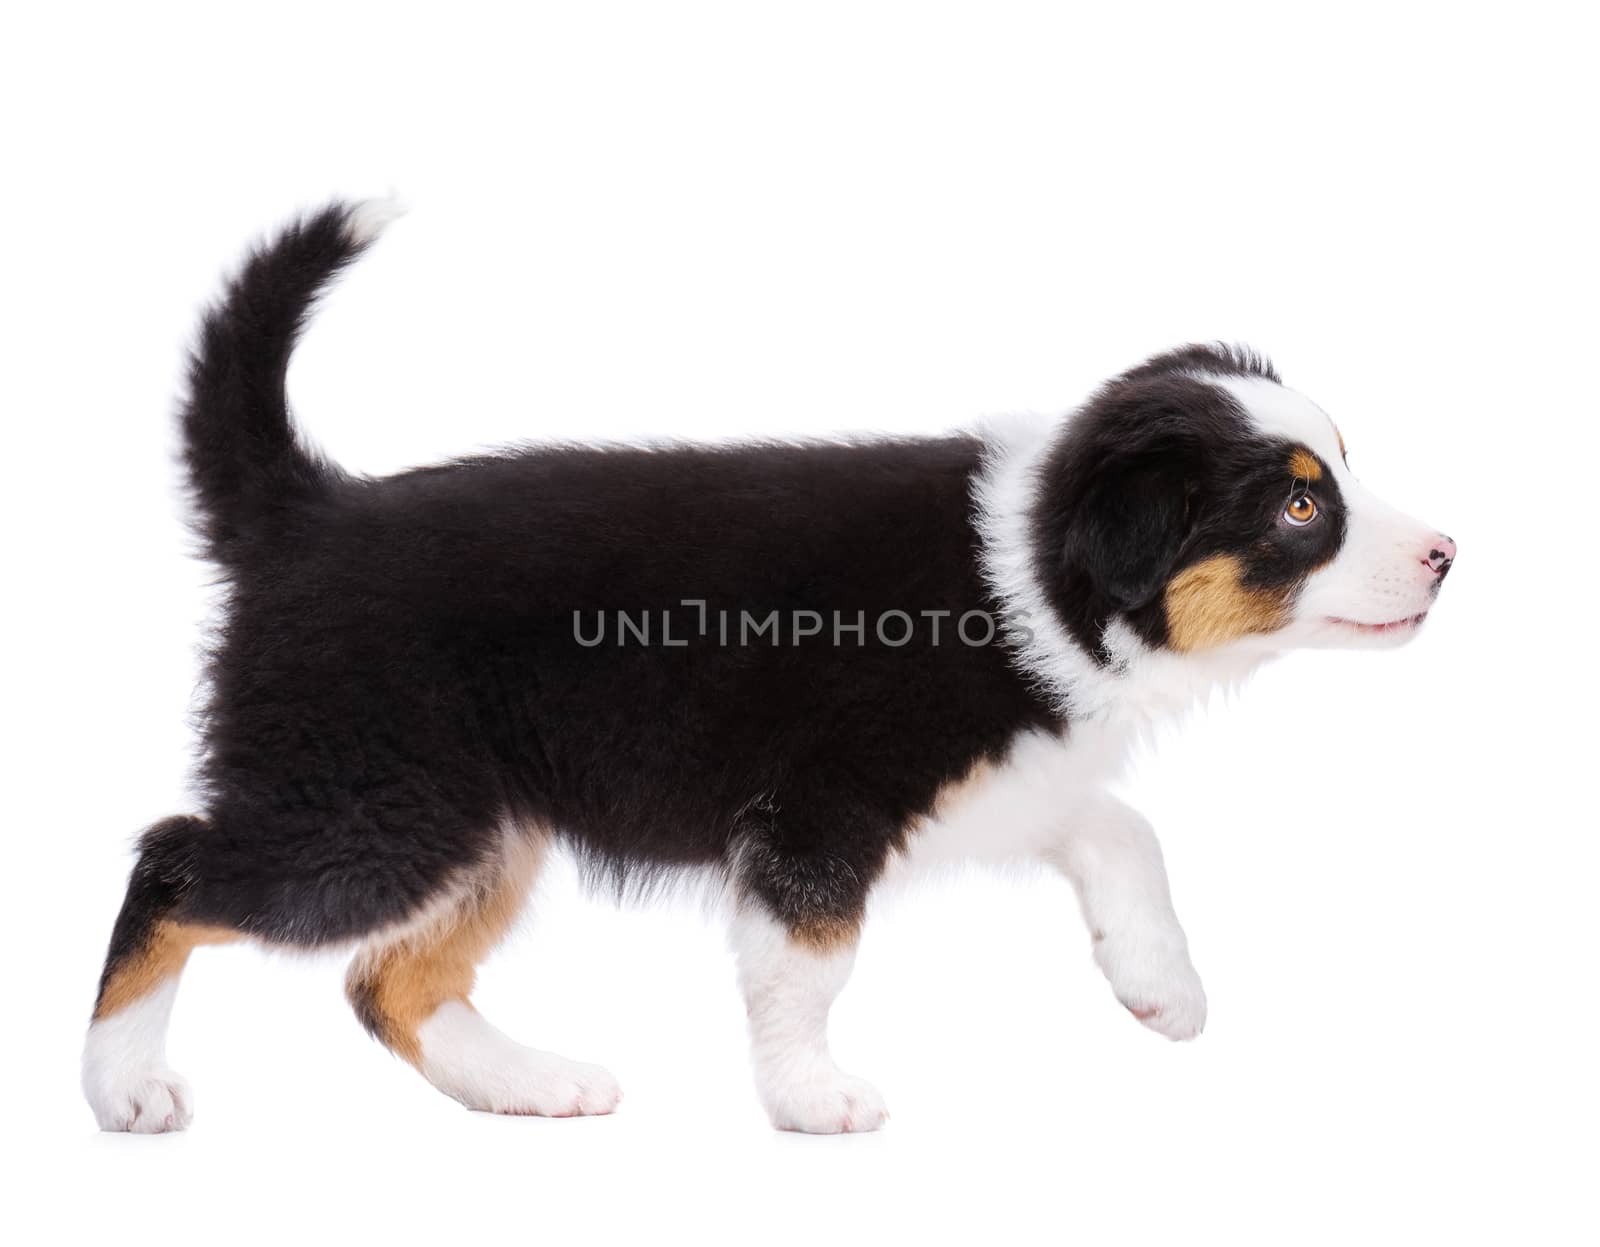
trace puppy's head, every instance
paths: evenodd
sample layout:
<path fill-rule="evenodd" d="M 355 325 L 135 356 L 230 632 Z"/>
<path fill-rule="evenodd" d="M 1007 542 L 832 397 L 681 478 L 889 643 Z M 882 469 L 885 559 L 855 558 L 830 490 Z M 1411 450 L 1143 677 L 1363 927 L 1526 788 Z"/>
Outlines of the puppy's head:
<path fill-rule="evenodd" d="M 1267 652 L 1297 646 L 1393 646 L 1410 639 L 1433 605 L 1456 552 L 1451 539 L 1381 501 L 1354 478 L 1345 461 L 1342 439 L 1325 412 L 1281 383 L 1269 363 L 1247 352 L 1220 347 L 1190 347 L 1153 359 L 1109 383 L 1069 424 L 1042 465 L 1033 517 L 1036 571 L 1064 622 L 1083 646 L 1106 656 L 1106 626 L 1120 620 L 1147 646 L 1188 654 L 1236 645 Z"/>

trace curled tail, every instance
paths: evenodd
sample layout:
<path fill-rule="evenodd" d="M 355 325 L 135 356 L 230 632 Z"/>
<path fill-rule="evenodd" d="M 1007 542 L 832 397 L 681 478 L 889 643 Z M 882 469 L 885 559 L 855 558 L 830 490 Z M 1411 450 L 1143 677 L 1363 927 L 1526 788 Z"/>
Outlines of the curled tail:
<path fill-rule="evenodd" d="M 181 414 L 185 458 L 199 515 L 199 528 L 213 558 L 225 564 L 237 562 L 242 548 L 276 517 L 323 492 L 340 475 L 336 468 L 298 442 L 287 407 L 285 380 L 290 355 L 315 298 L 343 268 L 362 253 L 400 209 L 390 200 L 352 204 L 336 202 L 292 225 L 249 257 L 227 288 L 223 298 L 204 318 L 189 371 L 189 394 Z"/>

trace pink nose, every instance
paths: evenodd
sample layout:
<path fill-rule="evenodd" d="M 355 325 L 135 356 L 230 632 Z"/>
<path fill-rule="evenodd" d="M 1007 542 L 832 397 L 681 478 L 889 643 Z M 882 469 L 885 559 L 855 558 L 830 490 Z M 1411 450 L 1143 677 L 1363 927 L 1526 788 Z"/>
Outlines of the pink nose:
<path fill-rule="evenodd" d="M 1427 556 L 1422 560 L 1441 581 L 1449 571 L 1457 552 L 1456 543 L 1446 536 L 1440 535 L 1435 537 Z"/>

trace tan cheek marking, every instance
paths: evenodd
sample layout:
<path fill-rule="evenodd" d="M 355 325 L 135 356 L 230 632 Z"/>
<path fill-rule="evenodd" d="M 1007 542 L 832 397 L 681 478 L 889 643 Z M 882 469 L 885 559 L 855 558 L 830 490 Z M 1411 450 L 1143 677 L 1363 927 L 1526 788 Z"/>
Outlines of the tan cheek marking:
<path fill-rule="evenodd" d="M 454 903 L 426 921 L 364 951 L 352 965 L 347 980 L 347 995 L 364 1023 L 397 1055 L 420 1069 L 422 1054 L 417 1030 L 447 1000 L 466 1002 L 475 982 L 477 966 L 515 923 L 542 854 L 542 846 L 529 844 L 508 855 L 501 868 L 469 889 Z"/>
<path fill-rule="evenodd" d="M 1322 473 L 1321 465 L 1314 455 L 1303 449 L 1297 449 L 1292 453 L 1289 465 L 1290 470 L 1295 477 L 1311 482 L 1320 480 Z"/>
<path fill-rule="evenodd" d="M 204 945 L 232 942 L 243 937 L 237 931 L 224 927 L 185 924 L 170 920 L 163 920 L 156 923 L 143 947 L 116 967 L 107 980 L 95 1007 L 93 1020 L 102 1020 L 135 1003 L 181 972 L 194 948 Z"/>
<path fill-rule="evenodd" d="M 1272 632 L 1282 625 L 1288 612 L 1285 591 L 1247 588 L 1242 584 L 1243 567 L 1234 555 L 1218 555 L 1188 568 L 1170 581 L 1165 597 L 1170 646 L 1176 650 L 1188 652 L 1220 645 L 1247 634 Z"/>

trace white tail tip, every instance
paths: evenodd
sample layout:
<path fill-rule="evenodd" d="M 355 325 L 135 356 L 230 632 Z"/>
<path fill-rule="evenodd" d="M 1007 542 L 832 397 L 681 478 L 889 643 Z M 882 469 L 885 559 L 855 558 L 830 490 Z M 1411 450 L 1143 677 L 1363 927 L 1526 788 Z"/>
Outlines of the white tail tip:
<path fill-rule="evenodd" d="M 349 210 L 346 221 L 346 231 L 353 241 L 363 246 L 371 243 L 393 222 L 407 212 L 408 206 L 392 191 L 388 196 L 364 200 L 353 205 Z"/>

